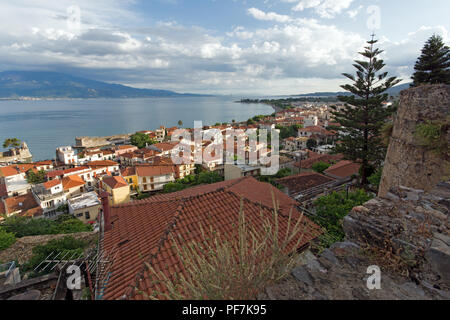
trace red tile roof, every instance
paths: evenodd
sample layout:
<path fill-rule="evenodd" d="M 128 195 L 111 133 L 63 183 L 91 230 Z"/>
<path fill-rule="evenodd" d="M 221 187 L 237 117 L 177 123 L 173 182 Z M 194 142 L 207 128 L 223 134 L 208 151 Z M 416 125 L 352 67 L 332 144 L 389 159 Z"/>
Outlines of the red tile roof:
<path fill-rule="evenodd" d="M 288 188 L 290 193 L 296 193 L 307 190 L 311 188 L 319 186 L 335 180 L 335 179 L 326 176 L 318 173 L 312 172 L 308 172 L 306 173 L 302 173 L 297 175 L 291 176 L 276 180 L 277 183 L 282 185 Z"/>
<path fill-rule="evenodd" d="M 124 179 L 123 177 L 119 176 L 107 176 L 109 177 L 104 177 L 102 181 L 106 184 L 113 189 L 114 189 L 120 188 L 128 186 L 128 184 Z"/>
<path fill-rule="evenodd" d="M 64 174 L 66 175 L 71 173 L 85 171 L 85 170 L 89 170 L 90 168 L 86 166 L 78 166 L 80 167 L 76 167 L 64 170 L 63 173 Z"/>
<path fill-rule="evenodd" d="M 77 175 L 72 175 L 70 176 L 64 177 L 62 181 L 63 187 L 64 190 L 68 190 L 73 188 L 78 187 L 84 186 L 86 182 L 80 177 Z"/>
<path fill-rule="evenodd" d="M 158 165 L 156 166 L 136 166 L 136 174 L 141 177 L 145 177 L 158 176 L 174 173 L 175 173 L 175 171 L 174 167 L 165 165 L 160 166 Z"/>
<path fill-rule="evenodd" d="M 59 177 L 64 175 L 64 170 L 56 170 L 48 172 L 46 174 L 47 179 L 48 178 L 52 178 Z"/>
<path fill-rule="evenodd" d="M 25 195 L 12 197 L 5 199 L 6 208 L 9 214 L 16 212 L 18 212 L 18 215 L 23 216 L 33 217 L 42 215 L 43 212 L 40 206 L 36 202 L 32 194 L 28 193 Z"/>
<path fill-rule="evenodd" d="M 311 151 L 309 151 L 309 158 L 304 160 L 301 160 L 300 163 L 295 163 L 294 166 L 299 167 L 303 169 L 311 169 L 314 164 L 318 162 L 324 162 L 329 163 L 333 161 L 338 161 L 342 159 L 344 155 L 340 154 L 336 155 L 324 154 L 321 155 Z"/>
<path fill-rule="evenodd" d="M 359 173 L 359 170 L 361 166 L 360 164 L 352 162 L 353 161 L 343 160 L 325 170 L 324 173 L 333 177 L 341 178 L 345 178 L 350 177 Z"/>
<path fill-rule="evenodd" d="M 127 167 L 122 170 L 121 169 L 121 174 L 123 177 L 127 177 L 131 176 L 136 175 L 136 171 L 135 167 Z"/>
<path fill-rule="evenodd" d="M 87 166 L 92 167 L 102 167 L 117 166 L 118 164 L 119 163 L 109 160 L 104 160 L 100 161 L 95 161 L 87 163 Z"/>
<path fill-rule="evenodd" d="M 54 186 L 61 184 L 61 180 L 57 179 L 53 180 L 43 183 L 43 185 L 47 190 L 53 188 L 51 187 L 56 187 Z"/>
<path fill-rule="evenodd" d="M 176 240 L 181 237 L 186 241 L 200 241 L 199 223 L 206 224 L 222 234 L 234 237 L 241 203 L 242 202 L 247 221 L 259 229 L 262 229 L 262 216 L 272 217 L 273 203 L 272 194 L 280 205 L 280 236 L 284 236 L 287 225 L 287 217 L 292 209 L 294 218 L 299 218 L 300 214 L 295 207 L 296 202 L 269 184 L 259 182 L 252 178 L 243 178 L 184 190 L 180 192 L 152 197 L 148 199 L 110 208 L 113 225 L 113 229 L 105 233 L 104 240 L 104 248 L 108 253 L 116 250 L 117 254 L 112 269 L 112 274 L 105 292 L 104 299 L 118 299 L 122 297 L 130 299 L 142 299 L 141 291 L 149 295 L 156 289 L 164 289 L 151 282 L 151 276 L 144 267 L 144 261 L 148 262 L 157 270 L 161 270 L 171 277 L 176 273 L 181 274 L 184 270 L 173 249 L 171 242 L 167 240 L 169 234 L 175 235 Z M 303 216 L 304 235 L 300 246 L 307 244 L 321 233 L 320 228 Z"/>
<path fill-rule="evenodd" d="M 1 176 L 7 177 L 19 174 L 19 172 L 15 167 L 11 166 L 6 166 L 8 167 L 0 167 L 0 173 L 3 175 Z"/>

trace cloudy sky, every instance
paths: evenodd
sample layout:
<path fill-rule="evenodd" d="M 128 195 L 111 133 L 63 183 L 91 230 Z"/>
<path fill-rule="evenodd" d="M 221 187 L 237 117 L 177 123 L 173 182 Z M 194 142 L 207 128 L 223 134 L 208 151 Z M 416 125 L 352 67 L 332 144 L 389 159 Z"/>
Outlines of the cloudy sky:
<path fill-rule="evenodd" d="M 325 91 L 337 91 L 344 81 L 341 72 L 353 72 L 352 61 L 372 32 L 376 33 L 389 73 L 405 79 L 410 77 L 414 63 L 426 39 L 434 33 L 440 34 L 449 43 L 450 18 L 450 2 L 446 0 L 246 0 L 54 0 L 1 0 L 0 5 L 0 70 L 45 70 L 56 71 L 103 81 L 119 83 L 144 88 L 168 89 L 183 92 L 249 95 L 278 95 Z"/>

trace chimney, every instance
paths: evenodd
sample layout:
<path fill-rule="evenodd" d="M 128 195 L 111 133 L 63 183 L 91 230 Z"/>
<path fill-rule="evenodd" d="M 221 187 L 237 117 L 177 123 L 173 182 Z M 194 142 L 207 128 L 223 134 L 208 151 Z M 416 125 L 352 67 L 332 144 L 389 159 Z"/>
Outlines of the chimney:
<path fill-rule="evenodd" d="M 104 192 L 100 194 L 102 203 L 103 208 L 104 226 L 104 231 L 108 231 L 112 229 L 110 213 L 109 194 L 108 192 Z"/>

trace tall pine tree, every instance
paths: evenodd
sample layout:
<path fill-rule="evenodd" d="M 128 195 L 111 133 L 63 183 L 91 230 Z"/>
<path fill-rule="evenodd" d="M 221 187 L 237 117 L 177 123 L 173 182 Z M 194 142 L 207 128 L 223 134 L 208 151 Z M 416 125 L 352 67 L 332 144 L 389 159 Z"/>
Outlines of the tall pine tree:
<path fill-rule="evenodd" d="M 423 84 L 435 84 L 439 83 L 450 84 L 450 48 L 444 44 L 442 37 L 438 35 L 434 35 L 428 39 L 423 48 L 422 52 L 415 65 L 415 72 L 412 77 L 413 81 L 412 86 L 417 86 Z"/>
<path fill-rule="evenodd" d="M 380 132 L 385 121 L 395 112 L 395 108 L 391 106 L 384 107 L 383 102 L 388 101 L 388 94 L 383 92 L 401 82 L 394 77 L 387 78 L 388 72 L 379 72 L 385 65 L 383 60 L 377 58 L 383 51 L 373 47 L 377 42 L 372 34 L 372 39 L 368 41 L 364 51 L 359 53 L 364 60 L 355 60 L 356 76 L 346 73 L 342 74 L 354 83 L 340 86 L 353 95 L 338 97 L 341 102 L 345 102 L 344 107 L 333 107 L 332 113 L 336 121 L 343 126 L 335 129 L 339 130 L 339 142 L 335 147 L 335 152 L 344 154 L 346 159 L 361 163 L 361 184 L 364 186 L 368 185 L 368 175 L 371 167 L 380 165 L 385 156 L 386 148 L 383 144 Z"/>

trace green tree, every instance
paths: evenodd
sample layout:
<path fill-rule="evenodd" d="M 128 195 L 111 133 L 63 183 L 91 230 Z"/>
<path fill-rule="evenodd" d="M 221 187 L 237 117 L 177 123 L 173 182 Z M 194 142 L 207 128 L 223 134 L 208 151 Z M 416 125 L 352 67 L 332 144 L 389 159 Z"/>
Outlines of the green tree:
<path fill-rule="evenodd" d="M 340 144 L 337 144 L 334 149 L 334 153 L 343 153 L 346 159 L 361 163 L 362 168 L 361 184 L 366 187 L 368 183 L 366 170 L 371 163 L 379 164 L 385 159 L 386 147 L 382 142 L 382 138 L 380 134 L 381 129 L 386 121 L 395 111 L 394 106 L 384 107 L 382 103 L 388 99 L 388 95 L 384 92 L 400 82 L 396 77 L 391 77 L 387 78 L 388 73 L 379 71 L 385 66 L 384 61 L 376 57 L 384 51 L 373 47 L 377 42 L 373 35 L 364 51 L 359 53 L 366 59 L 362 60 L 356 60 L 353 66 L 357 69 L 356 76 L 346 73 L 342 74 L 354 82 L 353 83 L 340 86 L 353 95 L 349 96 L 338 96 L 339 101 L 346 103 L 344 108 L 339 109 L 335 107 L 332 112 L 336 122 L 340 123 L 343 126 L 338 128 Z"/>
<path fill-rule="evenodd" d="M 437 35 L 434 35 L 428 39 L 423 48 L 420 56 L 415 65 L 415 72 L 412 77 L 414 83 L 410 86 L 418 86 L 422 84 L 435 84 L 439 83 L 450 84 L 450 48 L 445 45 L 441 36 Z"/>
<path fill-rule="evenodd" d="M 181 120 L 178 121 L 178 126 L 182 127 L 183 125 L 183 121 Z"/>
<path fill-rule="evenodd" d="M 312 169 L 317 172 L 319 173 L 323 173 L 326 170 L 331 166 L 331 164 L 324 162 L 320 161 L 320 162 L 315 163 L 312 165 Z"/>
<path fill-rule="evenodd" d="M 223 177 L 216 172 L 212 172 L 204 171 L 199 174 L 198 177 L 197 183 L 200 184 L 210 184 L 223 181 Z"/>
<path fill-rule="evenodd" d="M 132 145 L 136 146 L 140 149 L 144 148 L 148 145 L 151 145 L 156 143 L 156 141 L 155 141 L 148 136 L 149 135 L 142 133 L 138 132 L 136 133 L 130 137 L 131 143 Z"/>
<path fill-rule="evenodd" d="M 15 243 L 16 239 L 14 234 L 7 231 L 0 227 L 0 251 L 4 250 L 8 248 L 13 244 Z"/>
<path fill-rule="evenodd" d="M 308 139 L 306 144 L 307 148 L 311 150 L 316 147 L 317 147 L 317 141 L 314 139 Z"/>
<path fill-rule="evenodd" d="M 21 141 L 19 139 L 15 138 L 6 138 L 3 144 L 3 148 L 15 147 L 19 147 L 21 143 Z"/>
<path fill-rule="evenodd" d="M 46 180 L 46 172 L 43 170 L 41 170 L 36 173 L 34 171 L 30 170 L 26 173 L 27 181 L 28 183 L 33 184 L 37 184 L 44 183 Z"/>
<path fill-rule="evenodd" d="M 186 185 L 183 184 L 178 182 L 171 182 L 165 185 L 164 184 L 163 191 L 165 193 L 171 193 L 180 191 L 186 188 Z"/>

